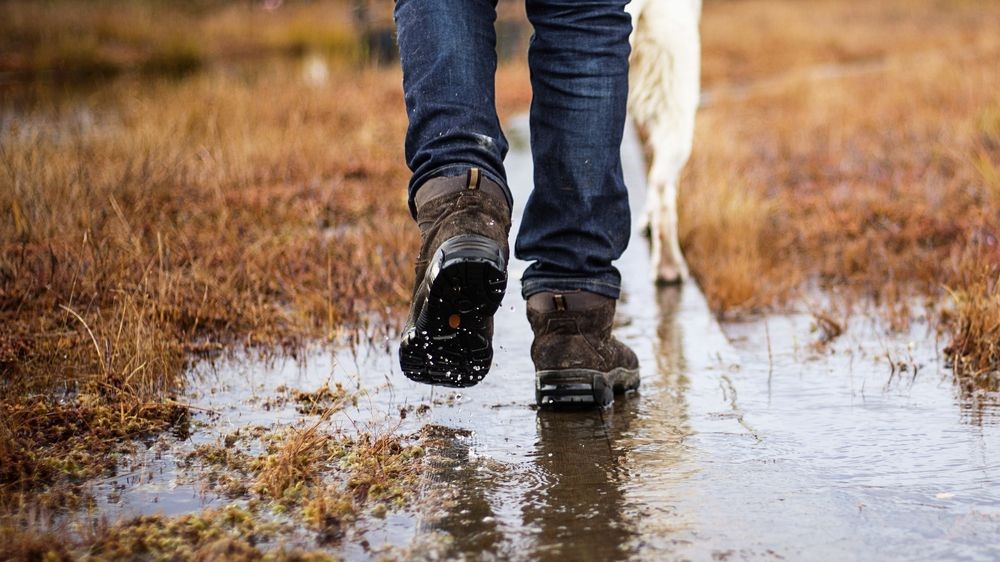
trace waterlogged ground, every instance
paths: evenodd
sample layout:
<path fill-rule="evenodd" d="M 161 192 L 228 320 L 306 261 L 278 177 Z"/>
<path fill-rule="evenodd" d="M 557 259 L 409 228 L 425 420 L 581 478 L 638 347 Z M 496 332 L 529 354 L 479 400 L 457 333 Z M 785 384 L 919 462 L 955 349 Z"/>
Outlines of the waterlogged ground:
<path fill-rule="evenodd" d="M 228 360 L 194 368 L 185 401 L 195 408 L 191 435 L 163 437 L 144 452 L 123 462 L 118 476 L 92 483 L 96 504 L 78 519 L 118 521 L 140 514 L 179 515 L 228 505 L 249 506 L 244 483 L 227 481 L 208 459 L 191 453 L 206 445 L 259 455 L 261 436 L 287 425 L 309 424 L 318 417 L 295 392 L 331 388 L 322 400 L 332 412 L 322 429 L 347 435 L 384 432 L 420 436 L 422 469 L 408 507 L 366 511 L 337 538 L 325 537 L 278 510 L 260 509 L 282 528 L 261 543 L 262 547 L 325 547 L 346 558 L 570 560 L 664 559 L 773 560 L 997 560 L 1000 556 L 1000 412 L 996 401 L 962 397 L 953 385 L 932 330 L 917 321 L 909 333 L 890 335 L 865 313 L 854 314 L 845 334 L 824 345 L 813 314 L 781 316 L 719 328 L 694 284 L 657 290 L 647 279 L 647 246 L 637 236 L 619 264 L 626 284 L 617 333 L 639 353 L 644 375 L 641 391 L 605 412 L 551 413 L 534 408 L 529 332 L 516 279 L 525 264 L 514 261 L 507 298 L 497 317 L 495 366 L 483 384 L 460 392 L 411 384 L 399 373 L 393 340 L 364 343 L 354 351 L 317 349 L 294 361 Z M 531 175 L 524 120 L 510 124 L 513 149 L 507 164 L 518 202 L 524 202 Z M 628 183 L 635 188 L 633 209 L 641 209 L 642 164 L 632 135 L 625 148 Z"/>

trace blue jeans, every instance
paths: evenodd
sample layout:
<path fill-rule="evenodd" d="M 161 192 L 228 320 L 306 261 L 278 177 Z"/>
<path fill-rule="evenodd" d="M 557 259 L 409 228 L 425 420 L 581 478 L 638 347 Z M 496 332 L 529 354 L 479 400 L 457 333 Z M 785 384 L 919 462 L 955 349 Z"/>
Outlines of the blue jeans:
<path fill-rule="evenodd" d="M 531 263 L 522 278 L 522 293 L 525 298 L 537 292 L 583 290 L 618 299 L 621 275 L 612 264 L 625 250 L 630 234 L 630 215 L 620 156 L 626 109 L 631 20 L 624 8 L 629 0 L 526 0 L 527 15 L 534 28 L 528 55 L 533 96 L 530 112 L 530 135 L 534 169 L 534 188 L 527 202 L 515 246 L 515 256 Z M 495 110 L 495 0 L 396 0 L 395 13 L 409 126 L 405 142 L 405 157 L 413 174 L 409 185 L 410 207 L 414 213 L 413 197 L 420 184 L 433 177 L 464 174 L 469 167 L 478 167 L 505 189 L 511 203 L 503 163 L 508 147 Z"/>

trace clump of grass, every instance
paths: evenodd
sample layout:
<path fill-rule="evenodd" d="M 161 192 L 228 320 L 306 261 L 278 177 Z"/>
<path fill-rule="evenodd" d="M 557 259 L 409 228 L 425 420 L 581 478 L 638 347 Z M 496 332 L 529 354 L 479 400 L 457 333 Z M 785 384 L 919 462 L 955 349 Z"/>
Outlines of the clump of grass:
<path fill-rule="evenodd" d="M 284 500 L 300 494 L 305 487 L 319 482 L 323 472 L 323 464 L 330 461 L 334 453 L 330 446 L 332 442 L 330 436 L 318 429 L 325 419 L 321 419 L 303 429 L 290 428 L 286 433 L 279 437 L 267 453 L 256 461 L 256 469 L 257 475 L 252 489 L 258 493 L 275 500 Z"/>
<path fill-rule="evenodd" d="M 194 467 L 193 478 L 204 481 L 204 487 L 230 498 L 246 498 L 250 493 L 250 487 L 253 483 L 253 471 L 260 463 L 248 452 L 249 444 L 254 436 L 259 437 L 267 433 L 266 427 L 258 426 L 250 428 L 242 428 L 224 436 L 214 443 L 204 443 L 199 445 L 183 457 L 181 465 L 190 470 Z"/>
<path fill-rule="evenodd" d="M 363 433 L 345 446 L 346 455 L 342 458 L 342 464 L 349 472 L 347 487 L 359 502 L 373 501 L 381 503 L 388 503 L 401 508 L 406 499 L 412 497 L 413 478 L 417 475 L 414 469 L 415 462 L 423 455 L 423 449 L 418 445 L 405 445 L 400 436 L 394 433 L 385 433 L 377 434 Z"/>
<path fill-rule="evenodd" d="M 692 268 L 712 309 L 731 315 L 757 310 L 787 295 L 796 282 L 796 272 L 770 250 L 782 235 L 777 229 L 774 214 L 778 208 L 774 202 L 766 199 L 757 191 L 734 179 L 720 178 L 708 189 L 699 189 L 686 194 L 681 200 L 679 236 L 690 260 Z"/>
<path fill-rule="evenodd" d="M 393 431 L 362 432 L 356 436 L 332 435 L 320 429 L 328 417 L 324 416 L 304 429 L 291 428 L 270 438 L 271 445 L 266 452 L 251 463 L 251 469 L 256 475 L 252 490 L 267 498 L 289 506 L 294 506 L 311 497 L 307 504 L 309 511 L 314 519 L 323 517 L 315 514 L 324 513 L 324 506 L 343 506 L 344 502 L 338 497 L 346 495 L 352 499 L 347 503 L 353 506 L 362 506 L 372 503 L 401 509 L 412 495 L 411 485 L 417 473 L 415 469 L 423 452 L 419 445 L 405 443 L 404 438 Z M 336 475 L 335 482 L 331 484 L 326 477 L 331 474 Z"/>
<path fill-rule="evenodd" d="M 394 433 L 383 433 L 377 434 L 363 433 L 356 438 L 342 442 L 343 452 L 339 465 L 346 478 L 340 482 L 316 489 L 309 494 L 302 511 L 304 520 L 319 533 L 324 541 L 335 541 L 341 537 L 346 523 L 356 518 L 361 510 L 368 506 L 370 514 L 376 517 L 382 517 L 391 509 L 399 509 L 405 507 L 415 494 L 419 460 L 423 455 L 423 448 L 417 444 L 406 445 L 401 437 Z"/>
<path fill-rule="evenodd" d="M 353 497 L 352 504 L 363 505 L 368 502 L 389 503 L 399 508 L 411 494 L 406 489 L 414 474 L 414 461 L 422 455 L 422 449 L 417 445 L 404 445 L 402 437 L 392 432 L 378 434 L 362 433 L 358 436 L 337 438 L 319 430 L 322 419 L 302 430 L 292 429 L 276 438 L 272 447 L 253 464 L 257 476 L 253 490 L 270 499 L 292 503 L 312 493 L 309 489 L 320 483 L 324 474 L 331 471 L 330 463 L 337 460 L 337 469 L 345 476 L 340 484 L 326 490 L 336 489 Z"/>
<path fill-rule="evenodd" d="M 954 309 L 948 316 L 953 339 L 945 351 L 950 359 L 958 381 L 964 391 L 970 394 L 985 392 L 994 393 L 1000 392 L 1000 268 L 980 265 L 978 272 L 972 273 L 975 277 L 962 284 L 961 289 L 951 291 Z"/>
<path fill-rule="evenodd" d="M 157 515 L 140 517 L 99 531 L 80 546 L 86 549 L 89 559 L 102 560 L 134 559 L 138 557 L 160 560 L 224 560 L 247 561 L 332 561 L 337 559 L 328 553 L 316 550 L 291 549 L 266 545 L 282 530 L 279 524 L 263 522 L 250 511 L 233 506 L 220 509 L 211 509 L 198 513 L 171 518 Z"/>
<path fill-rule="evenodd" d="M 212 467 L 206 474 L 212 489 L 234 497 L 258 497 L 268 502 L 272 509 L 298 517 L 319 534 L 322 543 L 338 542 L 349 524 L 356 521 L 366 512 L 375 517 L 383 517 L 388 511 L 405 508 L 414 497 L 424 448 L 392 430 L 373 428 L 355 435 L 328 432 L 320 429 L 328 420 L 325 415 L 305 428 L 292 428 L 262 436 L 267 450 L 254 458 L 238 447 L 250 445 L 243 435 L 229 435 L 217 444 L 200 446 L 187 457 L 190 462 L 196 460 Z M 238 482 L 253 481 L 250 487 L 240 487 Z"/>
<path fill-rule="evenodd" d="M 296 410 L 300 413 L 310 415 L 322 414 L 327 415 L 341 409 L 348 403 L 357 404 L 357 397 L 349 393 L 340 382 L 331 389 L 328 383 L 313 391 L 292 390 L 291 397 L 297 404 Z"/>
<path fill-rule="evenodd" d="M 65 540 L 60 540 L 54 532 L 37 532 L 30 529 L 19 529 L 6 525 L 0 525 L 0 560 L 19 561 L 68 562 L 76 559 L 71 554 L 70 547 Z"/>
<path fill-rule="evenodd" d="M 90 323 L 69 306 L 61 306 L 66 322 L 83 332 L 82 346 L 71 342 L 79 331 L 69 331 L 45 343 L 53 347 L 49 352 L 63 353 L 68 376 L 58 380 L 57 387 L 46 393 L 32 392 L 30 387 L 20 396 L 15 390 L 25 391 L 26 385 L 13 377 L 6 382 L 10 393 L 0 399 L 0 485 L 5 492 L 23 490 L 25 485 L 63 481 L 74 483 L 112 468 L 115 461 L 110 453 L 117 450 L 122 440 L 171 428 L 183 431 L 188 419 L 187 409 L 172 399 L 179 387 L 178 375 L 183 359 L 180 348 L 168 338 L 162 338 L 161 327 L 148 309 L 127 297 L 117 298 L 117 308 L 107 311 L 109 318 L 94 317 Z M 20 363 L 15 374 L 23 375 L 42 365 Z M 42 361 L 38 356 L 29 356 L 29 362 Z"/>
<path fill-rule="evenodd" d="M 207 510 L 201 513 L 172 518 L 153 516 L 138 517 L 122 525 L 99 531 L 89 549 L 99 559 L 117 559 L 144 555 L 156 559 L 171 557 L 176 559 L 217 558 L 224 556 L 234 559 L 252 559 L 260 557 L 253 545 L 270 537 L 275 530 L 268 526 L 261 526 L 250 513 L 240 508 L 231 506 L 220 510 Z"/>

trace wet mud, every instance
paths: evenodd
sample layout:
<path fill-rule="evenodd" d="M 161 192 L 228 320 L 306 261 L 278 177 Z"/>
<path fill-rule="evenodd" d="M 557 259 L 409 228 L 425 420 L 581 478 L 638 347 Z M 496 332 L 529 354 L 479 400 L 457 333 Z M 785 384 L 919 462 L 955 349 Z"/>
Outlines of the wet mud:
<path fill-rule="evenodd" d="M 113 521 L 140 514 L 177 515 L 244 501 L 206 483 L 204 466 L 186 461 L 199 445 L 224 442 L 232 432 L 292 425 L 319 415 L 289 393 L 341 386 L 343 393 L 323 402 L 329 426 L 353 434 L 373 428 L 421 437 L 423 470 L 410 506 L 363 516 L 332 550 L 349 559 L 652 560 L 690 559 L 747 560 L 988 560 L 1000 558 L 1000 413 L 996 403 L 963 396 L 953 383 L 931 329 L 915 321 L 910 333 L 889 335 L 877 321 L 857 314 L 843 335 L 824 345 L 810 328 L 817 320 L 807 312 L 719 326 L 695 285 L 657 289 L 650 281 L 647 244 L 637 235 L 619 264 L 625 284 L 617 332 L 640 356 L 643 380 L 640 390 L 601 412 L 546 412 L 534 407 L 533 371 L 528 352 L 531 338 L 516 280 L 526 264 L 514 260 L 508 293 L 496 318 L 495 366 L 482 384 L 459 392 L 413 384 L 400 374 L 393 340 L 351 350 L 316 350 L 296 361 L 227 360 L 194 368 L 185 400 L 195 409 L 192 435 L 164 438 L 122 465 L 119 476 L 92 483 L 96 516 Z M 506 163 L 518 204 L 523 205 L 532 176 L 524 119 L 509 124 L 513 149 Z M 642 208 L 642 162 L 635 136 L 627 135 L 625 166 L 636 216 Z M 293 528 L 274 543 L 317 547 L 315 533 Z"/>

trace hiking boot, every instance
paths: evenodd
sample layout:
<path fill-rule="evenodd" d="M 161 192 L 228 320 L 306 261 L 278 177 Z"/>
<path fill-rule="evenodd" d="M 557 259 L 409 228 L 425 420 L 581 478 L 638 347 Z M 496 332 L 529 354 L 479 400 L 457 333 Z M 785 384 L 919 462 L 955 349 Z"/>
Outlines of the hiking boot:
<path fill-rule="evenodd" d="M 593 293 L 579 291 L 562 293 L 546 292 L 531 295 L 527 302 L 527 315 L 534 334 L 531 355 L 536 371 L 536 403 L 543 407 L 607 407 L 613 402 L 615 394 L 633 390 L 639 387 L 639 373 L 637 356 L 631 349 L 612 335 L 612 330 L 616 300 Z"/>
<path fill-rule="evenodd" d="M 443 386 L 466 387 L 478 384 L 488 372 L 492 361 L 493 316 L 499 307 L 506 288 L 510 210 L 504 190 L 496 183 L 484 177 L 479 168 L 471 168 L 465 176 L 433 178 L 422 185 L 416 194 L 417 221 L 422 241 L 416 267 L 416 276 L 409 316 L 405 326 L 399 352 L 400 364 L 404 374 L 414 381 Z"/>

